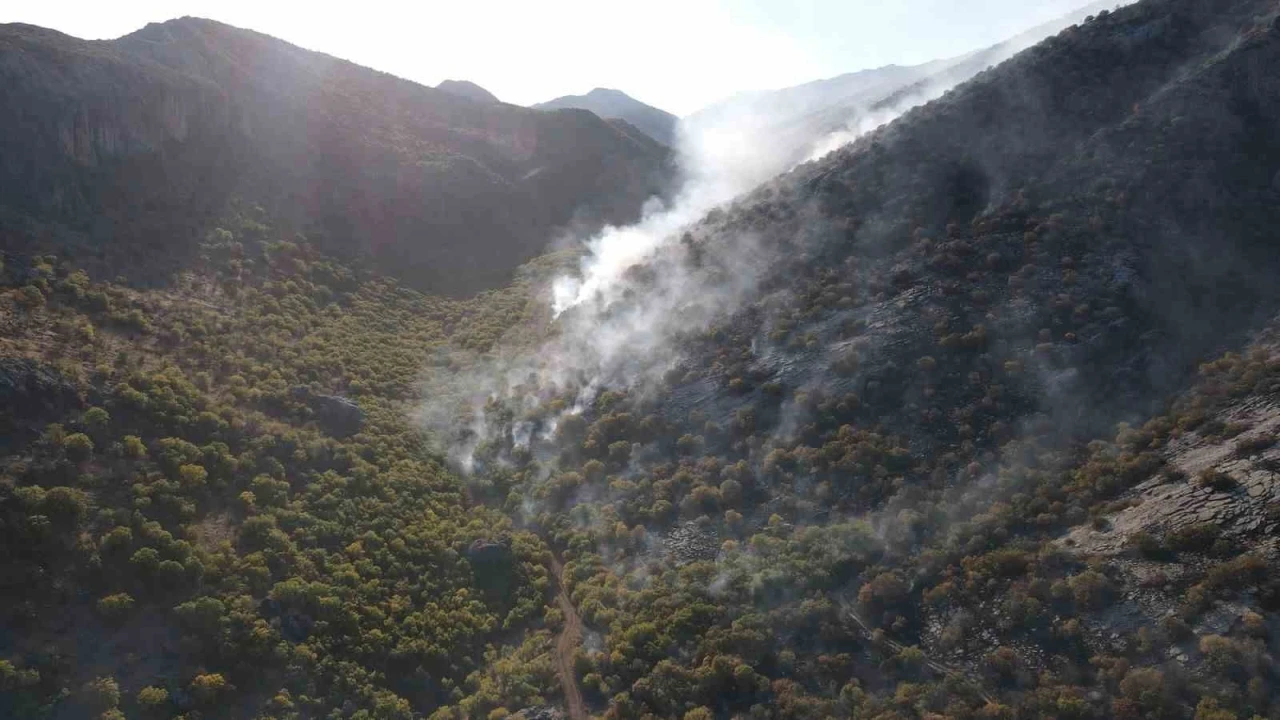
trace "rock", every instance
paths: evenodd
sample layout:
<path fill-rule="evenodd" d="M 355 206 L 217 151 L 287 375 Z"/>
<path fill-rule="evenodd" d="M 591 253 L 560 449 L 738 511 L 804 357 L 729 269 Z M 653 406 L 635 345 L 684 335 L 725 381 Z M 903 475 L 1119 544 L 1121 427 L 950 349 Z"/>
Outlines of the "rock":
<path fill-rule="evenodd" d="M 673 529 L 665 539 L 667 553 L 675 558 L 677 566 L 703 560 L 713 560 L 718 556 L 720 549 L 720 542 L 714 532 L 700 526 L 695 522 L 688 522 Z"/>
<path fill-rule="evenodd" d="M 506 544 L 489 540 L 477 539 L 470 546 L 467 552 L 468 558 L 475 562 L 485 563 L 510 560 L 511 550 Z"/>
<path fill-rule="evenodd" d="M 307 403 L 314 410 L 316 422 L 327 432 L 336 437 L 346 437 L 360 431 L 364 422 L 364 413 L 356 403 L 348 398 L 335 395 L 314 394 L 307 386 L 296 386 L 291 389 L 291 394 L 296 400 Z"/>
<path fill-rule="evenodd" d="M 565 714 L 563 710 L 552 706 L 534 706 L 518 710 L 513 716 L 527 720 L 565 720 Z"/>
<path fill-rule="evenodd" d="M 340 396 L 320 395 L 315 398 L 318 421 L 333 435 L 343 437 L 355 434 L 363 427 L 364 419 L 363 411 L 354 401 Z"/>

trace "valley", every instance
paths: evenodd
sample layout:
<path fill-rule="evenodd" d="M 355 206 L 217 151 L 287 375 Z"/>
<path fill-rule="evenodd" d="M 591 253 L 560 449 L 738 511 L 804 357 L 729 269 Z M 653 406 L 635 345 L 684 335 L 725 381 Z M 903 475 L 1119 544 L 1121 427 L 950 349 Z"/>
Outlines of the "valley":
<path fill-rule="evenodd" d="M 1145 0 L 1064 20 L 1045 40 L 967 66 L 933 92 L 917 92 L 933 65 L 887 68 L 780 92 L 817 97 L 743 133 L 775 143 L 689 147 L 697 132 L 654 108 L 597 92 L 667 129 L 654 130 L 573 97 L 545 110 L 508 105 L 474 82 L 421 86 L 221 23 L 185 17 L 111 41 L 84 41 L 24 24 L 0 26 L 0 203 L 0 717 L 41 718 L 753 719 L 1278 718 L 1280 385 L 1280 253 L 1280 10 L 1272 0 Z"/>

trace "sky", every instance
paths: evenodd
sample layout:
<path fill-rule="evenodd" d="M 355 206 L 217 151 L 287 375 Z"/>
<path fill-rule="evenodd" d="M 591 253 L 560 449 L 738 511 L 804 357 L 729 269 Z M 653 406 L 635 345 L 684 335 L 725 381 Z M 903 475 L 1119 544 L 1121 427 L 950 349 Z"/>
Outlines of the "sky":
<path fill-rule="evenodd" d="M 608 0 L 472 0 L 401 2 L 366 0 L 356 3 L 219 0 L 148 0 L 19 2 L 0 6 L 0 22 L 27 22 L 88 39 L 115 38 L 156 22 L 186 15 L 205 17 L 270 34 L 293 43 L 432 86 L 445 79 L 471 80 L 508 102 L 526 105 L 599 87 L 612 87 L 681 116 L 741 91 L 778 88 L 886 64 L 914 64 L 985 47 L 1086 4 L 1086 0 L 652 0 L 626 4 Z"/>

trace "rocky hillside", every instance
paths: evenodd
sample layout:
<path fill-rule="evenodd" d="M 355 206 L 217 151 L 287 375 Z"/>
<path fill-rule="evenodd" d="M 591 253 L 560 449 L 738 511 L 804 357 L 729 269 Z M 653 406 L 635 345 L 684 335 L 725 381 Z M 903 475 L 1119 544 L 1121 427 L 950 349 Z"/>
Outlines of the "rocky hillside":
<path fill-rule="evenodd" d="M 616 89 L 596 88 L 584 95 L 561 97 L 533 106 L 538 109 L 547 110 L 574 108 L 588 110 L 605 119 L 622 120 L 666 146 L 674 148 L 676 141 L 676 127 L 678 120 L 674 115 L 636 100 Z"/>
<path fill-rule="evenodd" d="M 188 18 L 152 25 L 115 41 L 88 42 L 27 25 L 0 27 L 0 123 L 5 129 L 0 150 L 0 221 L 7 250 L 70 249 L 78 257 L 138 280 L 161 277 L 190 259 L 196 243 L 232 198 L 250 199 L 339 255 L 364 256 L 415 285 L 449 293 L 502 285 L 516 266 L 540 252 L 559 228 L 632 220 L 646 199 L 664 189 L 669 170 L 667 149 L 635 133 L 625 133 L 587 113 L 544 113 L 502 104 L 482 104 L 302 49 L 260 34 L 201 19 Z"/>

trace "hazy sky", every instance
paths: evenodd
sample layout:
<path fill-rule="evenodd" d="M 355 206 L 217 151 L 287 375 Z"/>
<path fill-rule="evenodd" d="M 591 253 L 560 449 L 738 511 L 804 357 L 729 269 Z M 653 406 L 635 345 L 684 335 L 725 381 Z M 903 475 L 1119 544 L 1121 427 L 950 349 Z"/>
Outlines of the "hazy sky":
<path fill-rule="evenodd" d="M 614 87 L 677 114 L 685 114 L 738 91 L 780 87 L 889 63 L 908 64 L 960 54 L 999 41 L 1086 4 L 1087 0 L 647 0 L 625 3 L 608 0 L 481 0 L 402 2 L 276 2 L 272 0 L 118 0 L 107 2 L 13 0 L 0 6 L 0 22 L 26 22 L 53 28 L 81 38 L 115 38 L 153 22 L 185 15 L 206 17 L 255 30 L 422 83 L 435 84 L 446 78 L 473 80 L 508 102 L 528 104 L 601 86 Z"/>

